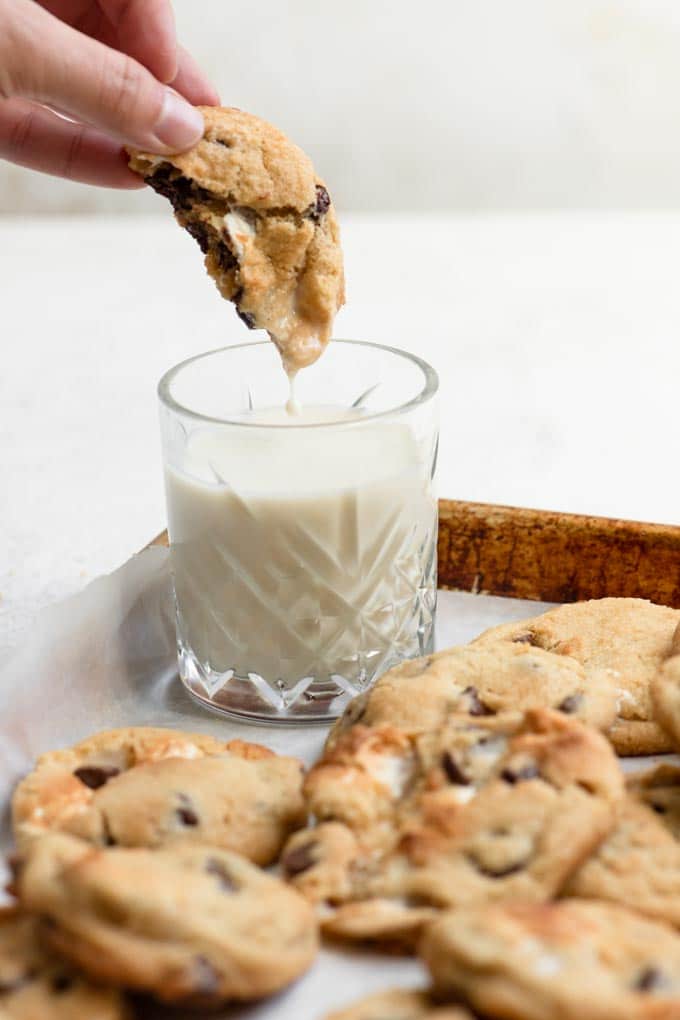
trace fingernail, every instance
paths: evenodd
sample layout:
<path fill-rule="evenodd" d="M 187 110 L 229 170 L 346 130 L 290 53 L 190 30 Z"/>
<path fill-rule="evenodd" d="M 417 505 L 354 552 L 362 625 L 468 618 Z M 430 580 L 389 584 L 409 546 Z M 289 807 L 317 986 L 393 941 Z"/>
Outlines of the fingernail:
<path fill-rule="evenodd" d="M 155 135 L 161 144 L 172 151 L 182 151 L 192 146 L 202 137 L 204 129 L 204 122 L 201 113 L 180 96 L 173 89 L 166 89 L 161 115 L 154 129 Z"/>

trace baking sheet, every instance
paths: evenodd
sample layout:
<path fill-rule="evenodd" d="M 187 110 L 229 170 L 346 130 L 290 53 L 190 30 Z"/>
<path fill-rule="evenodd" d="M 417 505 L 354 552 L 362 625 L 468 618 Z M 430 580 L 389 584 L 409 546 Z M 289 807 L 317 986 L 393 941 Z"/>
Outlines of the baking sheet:
<path fill-rule="evenodd" d="M 193 702 L 180 683 L 176 671 L 173 609 L 167 548 L 154 547 L 139 554 L 114 573 L 93 582 L 83 592 L 42 612 L 17 648 L 0 663 L 0 686 L 3 708 L 0 724 L 0 795 L 5 806 L 0 837 L 2 851 L 10 848 L 7 805 L 13 787 L 39 753 L 76 742 L 97 730 L 133 724 L 167 726 L 208 733 L 225 740 L 236 737 L 266 744 L 277 752 L 295 755 L 310 764 L 321 750 L 326 726 L 269 726 L 241 723 L 210 713 Z M 425 983 L 425 975 L 417 960 L 371 953 L 323 949 L 313 969 L 286 992 L 253 1006 L 233 1008 L 211 1016 L 234 1020 L 320 1020 L 329 1011 L 370 992 L 396 985 L 411 987 Z M 532 615 L 547 608 L 547 604 L 456 592 L 439 592 L 437 647 L 466 642 L 487 626 Z M 197 1015 L 187 1011 L 171 1013 L 178 1020 Z M 167 1016 L 167 1009 L 159 1009 L 158 1016 Z"/>

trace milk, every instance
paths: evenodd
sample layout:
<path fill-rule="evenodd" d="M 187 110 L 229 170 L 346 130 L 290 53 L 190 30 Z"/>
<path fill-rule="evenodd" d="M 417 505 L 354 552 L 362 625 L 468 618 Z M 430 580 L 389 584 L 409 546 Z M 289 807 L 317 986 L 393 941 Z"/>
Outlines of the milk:
<path fill-rule="evenodd" d="M 284 706 L 320 685 L 328 693 L 360 690 L 392 662 L 430 650 L 432 641 L 432 617 L 436 589 L 435 568 L 436 506 L 430 479 L 431 452 L 422 450 L 410 428 L 397 420 L 363 419 L 360 411 L 321 406 L 298 408 L 294 418 L 281 407 L 251 413 L 232 426 L 197 425 L 186 438 L 180 464 L 166 465 L 166 489 L 181 652 L 192 659 L 207 693 L 246 677 Z"/>

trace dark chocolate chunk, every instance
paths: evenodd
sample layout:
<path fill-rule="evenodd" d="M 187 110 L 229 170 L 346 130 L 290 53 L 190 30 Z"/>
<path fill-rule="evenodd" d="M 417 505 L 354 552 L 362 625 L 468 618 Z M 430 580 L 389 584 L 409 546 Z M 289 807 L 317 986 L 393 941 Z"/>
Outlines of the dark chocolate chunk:
<path fill-rule="evenodd" d="M 324 186 L 316 184 L 316 196 L 315 217 L 319 219 L 326 214 L 331 204 L 331 200 L 327 190 Z"/>
<path fill-rule="evenodd" d="M 216 249 L 216 256 L 219 267 L 226 272 L 236 267 L 238 264 L 237 260 L 230 248 L 226 243 L 220 243 Z"/>
<path fill-rule="evenodd" d="M 467 697 L 469 705 L 468 711 L 471 716 L 484 716 L 495 715 L 494 711 L 484 704 L 479 697 L 477 689 L 473 686 L 468 686 L 463 692 L 463 696 Z"/>
<path fill-rule="evenodd" d="M 529 763 L 521 767 L 514 769 L 510 767 L 506 767 L 501 773 L 501 778 L 507 782 L 514 785 L 519 782 L 539 777 L 540 775 L 538 768 L 534 763 Z"/>
<path fill-rule="evenodd" d="M 221 888 L 230 892 L 236 892 L 238 887 L 231 875 L 222 861 L 211 857 L 206 863 L 205 869 L 208 874 L 215 876 L 218 880 Z"/>
<path fill-rule="evenodd" d="M 517 862 L 513 862 L 506 865 L 500 865 L 493 867 L 487 864 L 482 863 L 475 854 L 468 854 L 467 858 L 481 874 L 493 878 L 502 878 L 519 872 L 526 867 L 528 861 L 524 860 Z"/>
<path fill-rule="evenodd" d="M 117 841 L 114 837 L 111 831 L 109 818 L 106 814 L 102 813 L 102 828 L 104 845 L 109 846 L 117 845 Z"/>
<path fill-rule="evenodd" d="M 182 824 L 188 827 L 194 827 L 199 825 L 199 818 L 189 797 L 184 794 L 179 794 L 180 805 L 176 810 L 176 814 Z"/>
<path fill-rule="evenodd" d="M 64 993 L 73 987 L 74 981 L 73 976 L 62 973 L 54 975 L 51 981 L 51 986 L 54 993 Z"/>
<path fill-rule="evenodd" d="M 562 702 L 557 706 L 558 710 L 566 714 L 573 714 L 578 711 L 583 701 L 583 695 L 580 693 L 575 693 L 564 698 Z"/>
<path fill-rule="evenodd" d="M 668 984 L 667 979 L 660 969 L 653 966 L 649 966 L 640 973 L 635 983 L 635 989 L 644 992 L 652 991 L 662 988 Z"/>
<path fill-rule="evenodd" d="M 160 166 L 154 173 L 146 178 L 146 182 L 158 193 L 170 201 L 175 211 L 190 209 L 192 202 L 192 185 L 189 179 L 179 174 L 173 177 L 174 169 L 168 164 Z"/>
<path fill-rule="evenodd" d="M 206 254 L 209 248 L 209 235 L 207 227 L 202 222 L 190 222 L 186 224 L 186 230 L 197 242 L 202 252 Z"/>
<path fill-rule="evenodd" d="M 246 324 L 249 329 L 253 329 L 257 328 L 255 316 L 251 313 L 246 311 L 242 311 L 237 305 L 236 310 L 237 314 L 242 321 Z"/>
<path fill-rule="evenodd" d="M 471 781 L 461 768 L 451 753 L 447 751 L 442 755 L 441 764 L 450 782 L 459 785 L 469 785 Z"/>
<path fill-rule="evenodd" d="M 74 770 L 73 774 L 86 786 L 91 789 L 95 790 L 106 784 L 110 779 L 116 776 L 120 773 L 120 769 L 113 766 L 84 766 Z"/>
<path fill-rule="evenodd" d="M 316 862 L 314 851 L 317 847 L 317 843 L 314 839 L 293 849 L 286 853 L 282 859 L 282 867 L 287 876 L 294 876 L 302 873 L 312 867 Z"/>

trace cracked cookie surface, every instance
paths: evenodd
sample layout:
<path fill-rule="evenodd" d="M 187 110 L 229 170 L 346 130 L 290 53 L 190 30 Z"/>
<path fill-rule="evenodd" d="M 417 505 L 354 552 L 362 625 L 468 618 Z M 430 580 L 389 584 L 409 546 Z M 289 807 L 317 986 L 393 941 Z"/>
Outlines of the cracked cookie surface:
<path fill-rule="evenodd" d="M 16 1020 L 131 1020 L 131 1015 L 120 992 L 94 984 L 50 952 L 40 943 L 37 923 L 33 918 L 13 908 L 0 909 L 0 1017 Z"/>
<path fill-rule="evenodd" d="M 32 772 L 19 784 L 13 798 L 13 828 L 19 846 L 49 830 L 67 832 L 98 845 L 153 847 L 202 842 L 234 850 L 261 865 L 272 863 L 290 832 L 304 823 L 306 816 L 302 793 L 302 765 L 297 759 L 279 756 L 264 747 L 238 740 L 223 742 L 209 736 L 159 728 L 133 727 L 99 733 L 70 748 L 44 754 Z"/>
<path fill-rule="evenodd" d="M 59 953 L 94 978 L 151 993 L 164 1002 L 210 1007 L 230 1000 L 246 1000 L 273 993 L 291 982 L 310 966 L 317 952 L 317 926 L 308 902 L 287 885 L 232 852 L 204 846 L 151 849 L 94 848 L 68 835 L 52 834 L 31 843 L 19 863 L 15 885 L 21 905 L 41 919 L 45 939 Z"/>
<path fill-rule="evenodd" d="M 593 901 L 567 900 L 554 904 L 490 904 L 448 913 L 437 920 L 426 932 L 418 949 L 432 976 L 437 994 L 460 996 L 481 1013 L 509 1020 L 583 1020 L 675 1020 L 680 1014 L 680 938 L 670 927 L 641 917 L 622 907 Z"/>
<path fill-rule="evenodd" d="M 291 837 L 282 855 L 283 874 L 309 899 L 322 905 L 322 927 L 329 934 L 352 939 L 377 938 L 407 940 L 440 909 L 482 901 L 518 899 L 541 901 L 556 895 L 569 877 L 612 829 L 624 785 L 619 766 L 607 739 L 573 719 L 545 709 L 533 709 L 522 720 L 500 716 L 472 721 L 467 717 L 453 717 L 443 729 L 413 736 L 391 727 L 353 727 L 331 747 L 307 777 L 305 789 L 308 805 L 318 824 Z"/>
<path fill-rule="evenodd" d="M 601 730 L 608 730 L 616 716 L 616 685 L 611 671 L 585 668 L 580 662 L 565 655 L 558 657 L 540 649 L 510 642 L 499 642 L 489 647 L 478 645 L 457 646 L 429 656 L 401 663 L 381 676 L 369 691 L 352 700 L 329 734 L 329 745 L 351 726 L 360 723 L 367 726 L 390 724 L 410 733 L 442 726 L 451 714 L 467 714 L 476 718 L 511 712 L 520 713 L 531 707 L 555 708 Z"/>
<path fill-rule="evenodd" d="M 269 123 L 235 108 L 199 107 L 205 122 L 204 137 L 189 151 L 164 157 L 129 149 L 131 166 L 153 189 L 171 201 L 178 222 L 194 237 L 205 255 L 205 266 L 223 296 L 236 304 L 238 314 L 249 327 L 265 329 L 279 348 L 287 371 L 293 373 L 318 359 L 330 338 L 335 315 L 344 302 L 344 278 L 338 226 L 331 197 L 306 154 Z"/>
<path fill-rule="evenodd" d="M 671 741 L 656 720 L 652 702 L 651 687 L 664 663 L 672 653 L 674 634 L 680 623 L 680 611 L 635 598 L 605 598 L 560 606 L 534 618 L 491 628 L 475 639 L 474 644 L 492 645 L 497 641 L 506 641 L 538 647 L 557 656 L 569 655 L 590 669 L 608 669 L 614 671 L 618 693 L 617 718 L 608 736 L 620 754 L 650 754 L 672 750 Z"/>

